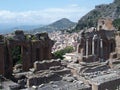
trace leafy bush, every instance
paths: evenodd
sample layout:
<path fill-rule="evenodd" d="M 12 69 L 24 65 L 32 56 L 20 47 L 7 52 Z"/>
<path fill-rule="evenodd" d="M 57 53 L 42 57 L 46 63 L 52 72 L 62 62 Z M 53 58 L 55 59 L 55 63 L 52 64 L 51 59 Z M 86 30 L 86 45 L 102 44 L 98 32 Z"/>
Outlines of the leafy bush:
<path fill-rule="evenodd" d="M 57 58 L 64 59 L 63 55 L 67 54 L 65 53 L 70 53 L 74 51 L 73 47 L 71 46 L 67 46 L 66 48 L 59 50 L 53 53 L 54 57 Z"/>
<path fill-rule="evenodd" d="M 113 25 L 116 29 L 120 31 L 120 18 L 117 18 L 119 19 L 115 19 L 113 22 Z"/>
<path fill-rule="evenodd" d="M 12 53 L 13 65 L 22 63 L 21 56 L 21 47 L 19 46 L 15 46 L 17 47 L 12 48 L 12 52 L 10 53 Z"/>

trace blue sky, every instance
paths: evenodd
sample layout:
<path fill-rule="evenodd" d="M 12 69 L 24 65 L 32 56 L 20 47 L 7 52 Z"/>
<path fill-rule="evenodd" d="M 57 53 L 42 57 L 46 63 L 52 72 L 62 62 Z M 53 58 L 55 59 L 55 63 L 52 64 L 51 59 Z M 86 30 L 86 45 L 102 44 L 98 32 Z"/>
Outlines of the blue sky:
<path fill-rule="evenodd" d="M 1 0 L 0 3 L 0 24 L 19 24 L 48 24 L 53 22 L 59 19 L 64 18 L 68 18 L 73 21 L 77 22 L 80 18 L 95 7 L 95 5 L 104 4 L 112 3 L 114 1 L 112 0 Z"/>

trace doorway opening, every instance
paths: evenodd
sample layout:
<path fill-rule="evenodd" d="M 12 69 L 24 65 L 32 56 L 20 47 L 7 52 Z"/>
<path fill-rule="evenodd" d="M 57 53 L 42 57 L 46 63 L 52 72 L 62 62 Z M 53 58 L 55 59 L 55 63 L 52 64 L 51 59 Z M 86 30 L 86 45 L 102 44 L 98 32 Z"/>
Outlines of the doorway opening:
<path fill-rule="evenodd" d="M 12 48 L 12 53 L 11 51 L 12 56 L 13 66 L 13 72 L 21 72 L 22 70 L 22 59 L 21 46 L 14 46 L 16 47 Z"/>

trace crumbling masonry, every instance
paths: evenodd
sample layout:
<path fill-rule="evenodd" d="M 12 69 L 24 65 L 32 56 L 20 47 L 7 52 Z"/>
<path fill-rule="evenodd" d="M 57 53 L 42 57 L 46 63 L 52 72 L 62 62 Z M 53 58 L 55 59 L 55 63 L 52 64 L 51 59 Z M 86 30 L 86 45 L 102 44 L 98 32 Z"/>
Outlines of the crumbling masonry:
<path fill-rule="evenodd" d="M 80 62 L 83 61 L 87 62 L 100 61 L 105 61 L 109 59 L 119 58 L 117 57 L 119 57 L 120 49 L 119 51 L 120 45 L 119 41 L 120 37 L 118 33 L 120 32 L 115 31 L 112 25 L 111 24 L 112 20 L 111 22 L 108 18 L 107 20 L 105 19 L 101 19 L 99 20 L 98 21 L 98 25 L 99 29 L 93 29 L 89 31 L 90 30 L 84 31 L 86 30 L 82 31 L 81 30 L 81 34 L 78 40 L 79 43 L 78 48 L 78 56 L 79 56 L 78 58 Z"/>
<path fill-rule="evenodd" d="M 5 75 L 11 75 L 13 71 L 13 64 L 12 53 L 12 49 L 16 47 L 17 46 L 19 46 L 21 48 L 21 52 L 22 66 L 23 71 L 27 71 L 32 67 L 34 62 L 37 61 L 46 60 L 51 59 L 52 55 L 51 53 L 51 49 L 54 43 L 50 38 L 49 38 L 47 33 L 43 33 L 34 35 L 26 35 L 23 33 L 24 32 L 19 30 L 14 33 L 16 34 L 6 36 L 2 36 L 1 34 L 0 39 L 0 64 L 1 62 L 0 69 L 0 74 Z"/>

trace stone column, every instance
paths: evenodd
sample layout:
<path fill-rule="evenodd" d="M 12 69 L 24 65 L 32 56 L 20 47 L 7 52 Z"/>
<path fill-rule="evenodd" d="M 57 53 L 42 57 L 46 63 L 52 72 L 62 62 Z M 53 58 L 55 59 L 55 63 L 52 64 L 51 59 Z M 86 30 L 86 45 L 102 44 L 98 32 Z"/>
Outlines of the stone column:
<path fill-rule="evenodd" d="M 92 39 L 92 55 L 96 54 L 94 52 L 95 47 L 93 46 L 95 46 L 94 43 L 94 39 Z"/>
<path fill-rule="evenodd" d="M 88 39 L 86 39 L 86 57 L 88 57 Z"/>
<path fill-rule="evenodd" d="M 99 49 L 100 45 L 99 47 L 100 43 L 99 38 L 97 41 L 97 51 L 96 55 L 99 56 Z"/>
<path fill-rule="evenodd" d="M 80 53 L 79 49 L 79 45 L 81 44 L 77 44 L 77 51 L 76 49 L 77 53 Z"/>
<path fill-rule="evenodd" d="M 103 41 L 104 40 L 100 39 L 100 50 L 101 60 L 103 60 Z"/>
<path fill-rule="evenodd" d="M 94 35 L 92 39 L 92 55 L 98 54 L 94 52 L 97 51 L 97 48 L 98 48 L 98 42 L 96 42 L 98 40 L 98 37 L 97 34 Z M 95 48 L 95 45 L 97 45 L 97 47 Z M 95 43 L 96 42 L 96 43 Z"/>

